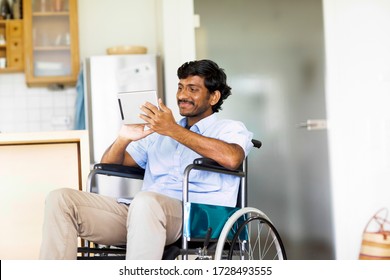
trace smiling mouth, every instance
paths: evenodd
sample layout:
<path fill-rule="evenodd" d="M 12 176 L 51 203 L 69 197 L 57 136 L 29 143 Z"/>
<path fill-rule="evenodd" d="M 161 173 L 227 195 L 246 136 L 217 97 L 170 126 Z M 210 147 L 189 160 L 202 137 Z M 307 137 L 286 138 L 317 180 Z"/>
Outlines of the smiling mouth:
<path fill-rule="evenodd" d="M 191 101 L 187 100 L 180 100 L 179 99 L 178 104 L 180 107 L 185 106 L 193 105 L 195 104 Z"/>

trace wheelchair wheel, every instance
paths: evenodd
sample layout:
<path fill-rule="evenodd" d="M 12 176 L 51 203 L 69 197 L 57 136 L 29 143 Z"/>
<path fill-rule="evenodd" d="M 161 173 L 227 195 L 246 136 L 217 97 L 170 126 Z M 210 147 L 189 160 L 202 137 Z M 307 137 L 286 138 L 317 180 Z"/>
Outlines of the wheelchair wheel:
<path fill-rule="evenodd" d="M 228 220 L 223 228 L 216 247 L 214 259 L 219 260 L 225 259 L 230 260 L 283 260 L 287 259 L 286 253 L 279 234 L 269 218 L 262 212 L 256 208 L 246 207 L 235 212 Z"/>

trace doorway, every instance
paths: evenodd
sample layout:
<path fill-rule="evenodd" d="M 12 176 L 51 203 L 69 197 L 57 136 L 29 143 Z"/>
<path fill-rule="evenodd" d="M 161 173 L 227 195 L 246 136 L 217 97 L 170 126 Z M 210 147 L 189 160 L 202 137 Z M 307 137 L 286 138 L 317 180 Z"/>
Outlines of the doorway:
<path fill-rule="evenodd" d="M 254 133 L 254 137 L 263 142 L 263 147 L 258 151 L 253 151 L 249 157 L 249 204 L 264 211 L 272 220 L 280 232 L 284 241 L 289 259 L 334 259 L 333 236 L 328 155 L 327 130 L 307 130 L 304 123 L 309 119 L 326 119 L 324 79 L 324 38 L 322 6 L 322 0 L 212 0 L 194 0 L 194 11 L 200 18 L 200 27 L 196 29 L 196 59 L 208 58 L 214 60 L 226 71 L 233 94 L 224 104 L 220 116 L 240 120 Z"/>

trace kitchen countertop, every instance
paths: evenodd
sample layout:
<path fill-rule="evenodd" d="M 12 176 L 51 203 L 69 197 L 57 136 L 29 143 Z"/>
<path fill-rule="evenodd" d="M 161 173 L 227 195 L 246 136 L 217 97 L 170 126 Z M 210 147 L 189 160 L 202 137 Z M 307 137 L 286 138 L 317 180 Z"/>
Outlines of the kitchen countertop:
<path fill-rule="evenodd" d="M 38 132 L 12 133 L 0 133 L 0 146 L 15 145 L 24 145 L 47 144 L 72 143 L 76 143 L 79 148 L 79 156 L 81 171 L 82 185 L 85 186 L 87 178 L 90 171 L 90 158 L 89 139 L 89 135 L 87 130 L 69 130 L 67 131 L 60 131 Z"/>
<path fill-rule="evenodd" d="M 88 135 L 88 131 L 84 130 L 71 130 L 67 131 L 61 131 L 39 132 L 13 133 L 0 133 L 0 145 L 17 144 L 31 144 L 42 143 L 75 142 L 79 142 L 84 145 L 88 145 L 86 148 L 89 146 Z"/>

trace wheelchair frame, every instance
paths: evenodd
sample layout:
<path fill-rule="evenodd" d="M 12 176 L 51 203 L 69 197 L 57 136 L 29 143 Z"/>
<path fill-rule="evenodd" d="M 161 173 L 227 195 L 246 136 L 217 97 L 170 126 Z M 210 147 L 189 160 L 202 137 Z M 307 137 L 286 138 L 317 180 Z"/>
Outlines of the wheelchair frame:
<path fill-rule="evenodd" d="M 188 226 L 189 221 L 184 218 L 188 216 L 189 192 L 189 177 L 191 171 L 197 170 L 221 173 L 240 177 L 240 188 L 237 201 L 237 207 L 233 209 L 233 213 L 226 221 L 221 231 L 217 240 L 213 239 L 215 250 L 214 259 L 222 259 L 224 258 L 233 259 L 233 253 L 239 250 L 238 259 L 255 258 L 262 258 L 261 252 L 254 252 L 253 248 L 248 248 L 250 239 L 247 224 L 253 221 L 259 222 L 262 230 L 266 226 L 266 243 L 267 249 L 275 247 L 274 258 L 279 259 L 287 259 L 286 253 L 280 236 L 270 219 L 262 212 L 255 208 L 247 207 L 247 157 L 243 162 L 242 167 L 236 170 L 229 170 L 221 166 L 211 159 L 205 158 L 199 158 L 194 160 L 193 164 L 188 165 L 184 172 L 182 205 L 183 203 L 183 225 L 181 241 L 181 248 L 178 248 L 178 240 L 176 243 L 166 246 L 164 253 L 163 259 L 176 259 L 180 254 L 183 260 L 187 260 L 190 252 L 193 254 L 197 253 L 199 259 L 210 259 L 207 255 L 207 250 L 210 240 L 211 229 L 208 230 L 207 235 L 203 239 L 203 246 L 199 247 L 199 243 L 200 239 L 192 238 L 185 230 Z M 92 182 L 96 175 L 101 175 L 114 176 L 131 179 L 143 179 L 144 174 L 144 170 L 140 168 L 124 166 L 115 164 L 96 164 L 88 176 L 87 185 L 87 191 L 92 193 Z M 91 248 L 87 240 L 85 246 L 78 248 L 78 252 L 84 254 L 77 259 L 122 259 L 125 257 L 116 254 L 125 254 L 126 248 Z M 259 148 L 263 145 L 260 141 L 253 139 L 252 142 L 255 148 Z M 189 241 L 198 241 L 196 247 L 189 248 Z M 259 246 L 261 242 L 257 236 L 255 241 Z M 91 257 L 91 253 L 101 255 L 98 257 Z M 238 232 L 231 233 L 234 226 Z M 242 240 L 243 233 L 246 237 Z M 264 250 L 262 247 L 256 250 Z M 271 239 L 268 241 L 269 235 Z"/>

